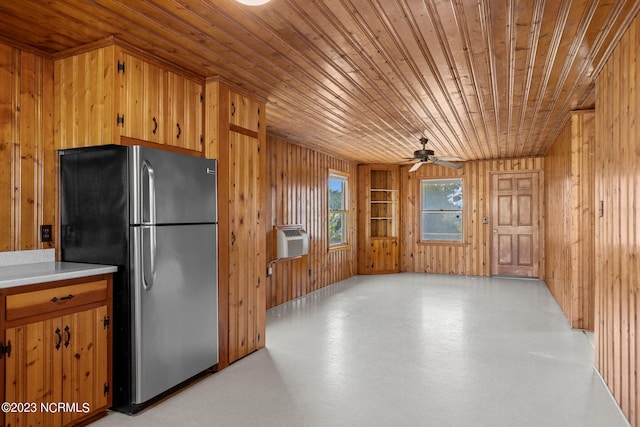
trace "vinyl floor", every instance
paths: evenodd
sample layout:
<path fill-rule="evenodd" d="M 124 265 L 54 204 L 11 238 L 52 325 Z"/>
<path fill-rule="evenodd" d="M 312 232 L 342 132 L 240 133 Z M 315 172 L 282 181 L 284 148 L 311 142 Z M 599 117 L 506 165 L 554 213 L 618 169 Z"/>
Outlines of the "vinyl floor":
<path fill-rule="evenodd" d="M 629 425 L 593 367 L 595 351 L 591 334 L 571 329 L 543 281 L 405 273 L 354 277 L 267 311 L 266 348 L 242 359 L 133 417 L 114 412 L 94 423 L 93 427 L 162 426 L 538 426 L 612 427 Z"/>

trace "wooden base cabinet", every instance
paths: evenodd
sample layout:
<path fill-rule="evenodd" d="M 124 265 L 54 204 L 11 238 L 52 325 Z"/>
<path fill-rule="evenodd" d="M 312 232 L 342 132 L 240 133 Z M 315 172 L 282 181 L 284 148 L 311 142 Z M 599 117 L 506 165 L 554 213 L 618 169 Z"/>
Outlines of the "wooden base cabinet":
<path fill-rule="evenodd" d="M 394 165 L 360 165 L 358 182 L 361 187 L 359 193 L 358 214 L 358 274 L 364 274 L 399 273 L 399 167 Z"/>
<path fill-rule="evenodd" d="M 16 406 L 5 412 L 5 426 L 71 426 L 96 416 L 111 406 L 110 379 L 110 315 L 111 275 L 98 278 L 67 281 L 41 285 L 7 289 L 4 299 L 6 310 L 5 346 L 10 344 L 11 350 L 4 358 L 4 401 Z M 14 293 L 17 288 L 21 293 Z"/>
<path fill-rule="evenodd" d="M 394 272 L 399 272 L 399 247 L 397 238 L 371 238 L 369 252 L 366 261 L 370 268 L 370 274 L 376 274 Z"/>

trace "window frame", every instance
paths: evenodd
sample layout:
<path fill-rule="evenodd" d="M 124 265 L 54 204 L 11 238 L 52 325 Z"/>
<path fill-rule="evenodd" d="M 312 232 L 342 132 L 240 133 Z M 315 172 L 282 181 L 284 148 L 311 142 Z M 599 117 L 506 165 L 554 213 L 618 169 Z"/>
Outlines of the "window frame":
<path fill-rule="evenodd" d="M 327 185 L 327 239 L 329 250 L 334 250 L 348 247 L 350 243 L 349 238 L 348 228 L 349 220 L 350 176 L 347 172 L 331 169 L 328 170 Z M 343 203 L 342 209 L 331 209 L 331 183 L 332 179 L 343 181 L 344 194 L 342 199 Z M 342 235 L 343 237 L 341 242 L 335 243 L 331 243 L 331 219 L 332 213 L 338 212 L 342 217 Z"/>
<path fill-rule="evenodd" d="M 420 204 L 418 214 L 419 218 L 418 222 L 419 226 L 419 242 L 426 244 L 440 244 L 457 245 L 464 244 L 465 238 L 464 229 L 465 231 L 465 187 L 463 178 L 454 176 L 455 177 L 444 177 L 424 178 L 420 179 L 419 184 Z M 423 189 L 424 182 L 425 183 L 451 182 L 452 181 L 456 181 L 460 184 L 462 193 L 461 198 L 462 205 L 460 209 L 434 210 L 424 209 L 424 199 L 425 195 Z M 425 213 L 455 213 L 458 212 L 460 216 L 461 229 L 460 232 L 460 238 L 455 240 L 439 239 L 424 239 L 425 230 L 423 230 L 424 216 Z"/>

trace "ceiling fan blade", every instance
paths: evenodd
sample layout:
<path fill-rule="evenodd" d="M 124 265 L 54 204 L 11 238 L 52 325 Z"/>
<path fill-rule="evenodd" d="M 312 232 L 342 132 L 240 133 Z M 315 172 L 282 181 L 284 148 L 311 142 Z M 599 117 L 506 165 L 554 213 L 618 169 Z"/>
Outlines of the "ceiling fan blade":
<path fill-rule="evenodd" d="M 413 172 L 417 170 L 421 167 L 424 162 L 421 161 L 416 163 L 410 168 L 409 172 Z"/>
<path fill-rule="evenodd" d="M 459 157 L 453 156 L 440 156 L 439 155 L 438 160 L 454 162 L 461 162 L 465 161 L 464 159 Z"/>
<path fill-rule="evenodd" d="M 456 169 L 461 169 L 463 166 L 459 164 L 449 162 L 432 157 L 431 161 L 432 163 Z"/>

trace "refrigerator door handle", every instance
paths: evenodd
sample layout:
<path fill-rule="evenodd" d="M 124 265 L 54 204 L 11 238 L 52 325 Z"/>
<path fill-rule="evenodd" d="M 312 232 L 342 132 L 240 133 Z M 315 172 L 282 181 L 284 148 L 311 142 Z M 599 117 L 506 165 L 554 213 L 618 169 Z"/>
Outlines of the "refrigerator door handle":
<path fill-rule="evenodd" d="M 144 276 L 143 285 L 146 290 L 150 290 L 153 285 L 156 273 L 155 263 L 156 253 L 156 202 L 155 179 L 154 169 L 147 160 L 143 160 L 141 169 L 143 178 L 143 186 L 147 191 L 143 196 L 143 221 L 145 220 L 144 213 L 148 212 L 149 217 L 147 222 L 150 226 L 143 228 L 143 266 Z M 144 209 L 145 202 L 148 208 Z M 146 176 L 146 183 L 144 179 Z M 145 234 L 148 236 L 146 239 Z"/>
<path fill-rule="evenodd" d="M 143 191 L 142 192 L 142 223 L 155 225 L 157 220 L 156 215 L 156 190 L 155 182 L 156 182 L 154 169 L 148 161 L 149 160 L 143 160 L 141 170 L 141 179 Z"/>
<path fill-rule="evenodd" d="M 142 241 L 141 250 L 143 269 L 143 281 L 142 283 L 145 290 L 149 291 L 152 287 L 154 283 L 156 274 L 155 262 L 156 254 L 156 226 L 142 226 Z"/>

